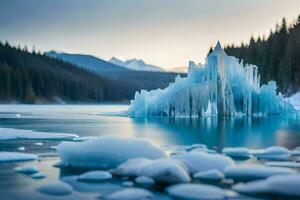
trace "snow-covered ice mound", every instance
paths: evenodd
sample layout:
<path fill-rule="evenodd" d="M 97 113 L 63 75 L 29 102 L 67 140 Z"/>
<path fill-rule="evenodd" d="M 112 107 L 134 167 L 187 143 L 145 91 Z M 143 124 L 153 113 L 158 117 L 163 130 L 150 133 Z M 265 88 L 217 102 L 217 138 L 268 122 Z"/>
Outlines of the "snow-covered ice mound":
<path fill-rule="evenodd" d="M 108 180 L 112 178 L 112 176 L 109 172 L 105 171 L 90 171 L 85 173 L 84 173 L 79 176 L 78 179 L 80 181 L 94 182 Z"/>
<path fill-rule="evenodd" d="M 125 189 L 122 190 L 118 191 L 117 191 L 103 198 L 106 200 L 152 200 L 152 199 L 154 200 L 154 197 L 152 193 L 151 192 L 144 189 L 138 188 L 129 188 Z"/>
<path fill-rule="evenodd" d="M 27 174 L 34 174 L 39 172 L 39 169 L 35 166 L 23 166 L 25 167 L 20 167 L 16 168 L 16 170 L 18 173 Z"/>
<path fill-rule="evenodd" d="M 220 200 L 227 199 L 227 196 L 224 190 L 218 187 L 214 186 L 207 185 L 201 184 L 176 184 L 178 185 L 171 186 L 167 189 L 167 193 L 168 191 L 169 195 L 176 199 L 181 200 Z"/>
<path fill-rule="evenodd" d="M 137 183 L 144 186 L 151 186 L 155 184 L 155 182 L 152 178 L 145 176 L 140 176 L 136 178 L 135 181 Z"/>
<path fill-rule="evenodd" d="M 142 169 L 142 175 L 144 175 L 150 177 L 156 181 L 154 182 L 170 184 L 181 183 L 187 183 L 191 181 L 189 175 L 182 165 L 176 161 L 171 159 L 158 159 L 147 165 Z"/>
<path fill-rule="evenodd" d="M 276 195 L 291 196 L 300 197 L 300 174 L 293 174 L 291 175 L 280 175 L 272 176 L 266 179 L 267 180 L 254 181 L 246 183 L 241 183 L 233 186 L 233 189 L 238 192 L 248 194 L 271 194 Z"/>
<path fill-rule="evenodd" d="M 127 161 L 118 166 L 113 172 L 115 175 L 124 176 L 134 176 L 132 177 L 140 176 L 142 175 L 142 171 L 144 168 L 144 167 L 153 162 L 149 159 L 145 158 L 133 158 L 135 159 L 130 159 Z"/>
<path fill-rule="evenodd" d="M 210 170 L 201 172 L 199 172 L 193 175 L 194 178 L 197 179 L 204 181 L 216 182 L 220 181 L 224 178 L 224 174 L 218 170 L 214 169 Z"/>
<path fill-rule="evenodd" d="M 190 178 L 185 165 L 179 161 L 168 158 L 159 159 L 153 160 L 142 158 L 138 158 L 136 159 L 131 159 L 117 167 L 114 171 L 114 174 L 122 176 L 146 176 L 152 178 L 155 182 L 159 183 L 170 184 L 181 183 L 185 183 L 190 182 Z"/>
<path fill-rule="evenodd" d="M 258 179 L 264 179 L 271 176 L 275 175 L 288 174 L 294 173 L 294 171 L 290 169 L 281 167 L 271 167 L 260 165 L 249 165 L 243 164 L 245 165 L 234 166 L 226 168 L 224 174 L 225 172 L 225 177 L 231 179 L 239 181 L 246 181 Z"/>
<path fill-rule="evenodd" d="M 52 183 L 38 187 L 37 190 L 42 193 L 50 195 L 61 196 L 68 195 L 72 193 L 72 187 L 69 185 L 65 183 L 61 182 L 56 182 L 58 183 Z"/>
<path fill-rule="evenodd" d="M 145 140 L 141 139 L 133 138 L 124 138 L 113 136 L 102 136 L 97 139 L 80 142 L 63 142 L 58 145 L 57 150 L 59 156 L 61 160 L 61 166 L 83 168 L 105 169 L 109 169 L 114 168 L 128 160 L 134 158 L 144 157 L 145 158 L 152 159 L 165 158 L 166 155 L 162 149 L 153 145 L 149 142 Z"/>
<path fill-rule="evenodd" d="M 74 134 L 60 133 L 44 132 L 40 132 L 29 130 L 18 129 L 6 128 L 0 128 L 0 140 L 13 140 L 22 139 L 41 140 L 71 140 L 74 138 L 78 137 L 78 136 Z"/>
<path fill-rule="evenodd" d="M 16 162 L 25 161 L 34 160 L 38 159 L 38 156 L 33 154 L 24 153 L 16 152 L 11 152 L 1 151 L 0 154 L 0 163 L 3 162 Z"/>
<path fill-rule="evenodd" d="M 291 152 L 287 149 L 283 147 L 277 146 L 273 146 L 268 148 L 267 148 L 263 150 L 257 151 L 253 153 L 258 159 L 269 160 L 288 160 L 291 156 Z"/>
<path fill-rule="evenodd" d="M 31 178 L 36 179 L 42 179 L 46 177 L 46 175 L 42 173 L 38 172 L 36 174 L 35 172 L 32 176 L 31 174 Z"/>
<path fill-rule="evenodd" d="M 277 162 L 265 162 L 264 164 L 268 166 L 277 167 L 282 167 L 295 168 L 299 168 L 300 170 L 300 162 L 290 161 L 279 161 L 281 162 L 275 161 Z"/>
<path fill-rule="evenodd" d="M 229 148 L 224 148 L 222 151 L 222 153 L 226 155 L 232 157 L 230 158 L 241 160 L 248 159 L 252 157 L 252 154 L 251 154 L 249 149 L 242 147 L 237 147 L 233 148 L 227 147 Z"/>
<path fill-rule="evenodd" d="M 129 116 L 134 117 L 159 116 L 176 117 L 189 117 L 214 116 L 247 116 L 256 115 L 260 116 L 273 115 L 279 115 L 296 114 L 294 107 L 281 96 L 276 94 L 277 85 L 275 81 L 270 81 L 265 85 L 260 86 L 260 76 L 258 73 L 258 67 L 254 65 L 245 65 L 236 58 L 226 54 L 219 43 L 218 43 L 212 52 L 207 57 L 204 65 L 197 65 L 191 61 L 189 62 L 188 76 L 184 78 L 177 76 L 174 83 L 171 83 L 167 88 L 148 91 L 143 90 L 139 93 L 137 91 L 128 110 Z"/>
<path fill-rule="evenodd" d="M 193 152 L 184 153 L 177 155 L 173 156 L 174 159 L 177 159 L 183 162 L 188 168 L 190 172 L 190 173 L 194 174 L 198 172 L 201 172 L 210 170 L 215 169 L 220 171 L 223 172 L 226 167 L 234 165 L 234 161 L 230 158 L 223 155 L 217 154 L 211 154 L 203 152 L 195 152 L 191 151 Z"/>

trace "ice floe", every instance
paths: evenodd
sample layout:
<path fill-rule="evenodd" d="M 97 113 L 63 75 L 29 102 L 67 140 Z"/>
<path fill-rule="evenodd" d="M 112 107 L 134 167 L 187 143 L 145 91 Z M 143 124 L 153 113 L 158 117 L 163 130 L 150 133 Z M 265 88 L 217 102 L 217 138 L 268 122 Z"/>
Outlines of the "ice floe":
<path fill-rule="evenodd" d="M 149 142 L 143 139 L 133 138 L 124 138 L 113 136 L 102 136 L 97 139 L 80 142 L 63 142 L 58 145 L 57 150 L 59 156 L 61 160 L 61 164 L 64 166 L 84 168 L 108 169 L 117 167 L 119 165 L 130 159 L 142 157 L 152 159 L 164 158 L 166 155 L 164 151 L 160 148 L 153 145 Z"/>
<path fill-rule="evenodd" d="M 104 199 L 109 200 L 145 200 L 149 200 L 154 199 L 154 198 L 153 194 L 149 191 L 144 189 L 138 188 L 128 188 L 117 191 L 105 197 L 104 198 Z"/>
<path fill-rule="evenodd" d="M 40 132 L 29 130 L 18 129 L 8 128 L 0 128 L 0 140 L 12 140 L 23 139 L 42 140 L 71 140 L 79 136 L 72 134 L 60 133 L 44 132 Z"/>
<path fill-rule="evenodd" d="M 270 176 L 284 174 L 289 174 L 294 173 L 294 171 L 290 169 L 281 167 L 272 167 L 260 165 L 250 165 L 243 164 L 245 165 L 233 166 L 229 167 L 225 169 L 225 177 L 231 179 L 239 181 L 248 181 L 258 179 L 264 179 Z"/>
<path fill-rule="evenodd" d="M 287 149 L 283 147 L 277 146 L 273 146 L 268 148 L 267 148 L 263 150 L 255 151 L 253 153 L 258 159 L 269 160 L 288 160 L 291 156 L 291 152 Z"/>
<path fill-rule="evenodd" d="M 110 173 L 106 171 L 91 171 L 89 172 L 88 172 L 81 174 L 78 178 L 79 181 L 85 181 L 94 182 L 108 180 L 112 178 L 112 177 L 111 173 Z"/>
<path fill-rule="evenodd" d="M 25 161 L 34 160 L 38 159 L 38 156 L 33 154 L 25 153 L 15 152 L 11 152 L 1 151 L 0 154 L 0 162 L 16 162 Z"/>
<path fill-rule="evenodd" d="M 36 179 L 42 179 L 46 177 L 46 175 L 42 173 L 38 172 L 36 174 L 35 172 L 32 176 L 31 174 L 31 178 Z"/>
<path fill-rule="evenodd" d="M 167 190 L 168 194 L 174 198 L 180 200 L 222 200 L 227 198 L 227 196 L 224 190 L 218 187 L 214 186 L 207 185 L 201 184 L 193 184 L 189 183 L 191 184 L 179 184 L 168 187 Z"/>
<path fill-rule="evenodd" d="M 69 185 L 65 183 L 61 182 L 58 182 L 54 183 L 49 183 L 49 184 L 38 187 L 37 190 L 42 193 L 50 195 L 61 196 L 68 195 L 72 193 L 72 187 Z"/>
<path fill-rule="evenodd" d="M 238 192 L 248 194 L 269 194 L 278 195 L 291 196 L 295 196 L 300 197 L 300 174 L 293 174 L 291 175 L 280 175 L 272 176 L 268 178 L 265 180 L 254 181 L 246 183 L 240 183 L 236 185 L 233 186 L 233 189 Z"/>
<path fill-rule="evenodd" d="M 190 173 L 194 174 L 198 172 L 201 172 L 210 170 L 215 169 L 220 171 L 223 172 L 226 167 L 235 165 L 234 161 L 230 158 L 226 156 L 218 154 L 211 154 L 203 152 L 187 152 L 189 153 L 185 153 L 173 156 L 174 159 L 177 159 L 183 162 L 188 168 L 190 172 Z"/>
<path fill-rule="evenodd" d="M 136 178 L 135 181 L 137 183 L 141 185 L 147 186 L 151 186 L 155 184 L 155 182 L 152 178 L 145 176 L 140 176 Z"/>
<path fill-rule="evenodd" d="M 131 187 L 135 184 L 131 181 L 125 181 L 121 184 L 124 186 L 127 187 Z"/>
<path fill-rule="evenodd" d="M 197 179 L 204 181 L 211 181 L 216 182 L 220 181 L 224 178 L 224 174 L 218 170 L 214 169 L 210 170 L 201 172 L 199 172 L 193 175 L 194 178 Z"/>
<path fill-rule="evenodd" d="M 23 166 L 25 167 L 20 167 L 16 168 L 16 170 L 18 173 L 27 174 L 34 174 L 39 172 L 39 171 L 38 167 L 34 166 Z"/>
<path fill-rule="evenodd" d="M 300 162 L 286 161 L 282 161 L 280 162 L 265 162 L 264 164 L 268 166 L 279 167 L 284 167 L 295 168 L 299 168 L 300 170 Z"/>
<path fill-rule="evenodd" d="M 233 148 L 231 147 L 227 147 L 229 148 L 224 148 L 222 151 L 222 153 L 228 156 L 229 156 L 234 159 L 243 160 L 251 158 L 252 156 L 249 149 L 242 147 L 237 147 Z"/>

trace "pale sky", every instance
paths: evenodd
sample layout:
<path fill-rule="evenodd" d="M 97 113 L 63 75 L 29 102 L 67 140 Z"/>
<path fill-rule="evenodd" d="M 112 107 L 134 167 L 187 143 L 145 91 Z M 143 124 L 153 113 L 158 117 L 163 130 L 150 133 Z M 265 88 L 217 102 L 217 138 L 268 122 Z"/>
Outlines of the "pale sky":
<path fill-rule="evenodd" d="M 150 63 L 169 69 L 175 67 L 187 66 L 189 60 L 202 61 L 206 55 L 210 46 L 215 44 L 219 40 L 223 45 L 234 43 L 238 44 L 242 41 L 247 42 L 251 35 L 268 34 L 270 29 L 274 27 L 277 22 L 281 22 L 282 17 L 286 17 L 289 23 L 300 15 L 300 0 L 0 0 L 0 41 L 7 40 L 14 45 L 21 44 L 29 47 L 33 46 L 42 51 L 56 50 L 71 53 L 77 53 L 90 54 L 106 60 L 113 56 L 122 59 L 138 58 Z"/>

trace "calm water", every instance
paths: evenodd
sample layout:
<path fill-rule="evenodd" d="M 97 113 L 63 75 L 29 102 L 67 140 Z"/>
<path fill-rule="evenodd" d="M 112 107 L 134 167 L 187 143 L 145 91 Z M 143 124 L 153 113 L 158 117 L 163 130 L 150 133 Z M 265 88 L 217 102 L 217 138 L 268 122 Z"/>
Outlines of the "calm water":
<path fill-rule="evenodd" d="M 240 146 L 255 148 L 261 148 L 276 145 L 284 146 L 291 149 L 300 146 L 300 118 L 262 118 L 258 119 L 244 118 L 227 118 L 223 119 L 211 118 L 204 118 L 195 120 L 179 119 L 168 119 L 164 118 L 154 119 L 134 119 L 126 117 L 116 116 L 104 116 L 100 113 L 127 110 L 127 105 L 45 105 L 41 106 L 33 105 L 0 105 L 0 128 L 5 128 L 24 129 L 47 132 L 74 133 L 80 136 L 100 136 L 106 134 L 114 134 L 129 137 L 140 137 L 147 138 L 158 145 L 171 144 L 188 144 L 201 143 L 205 144 L 209 147 L 219 150 L 223 147 Z M 58 197 L 47 196 L 40 193 L 34 189 L 38 186 L 50 182 L 56 181 L 59 179 L 72 185 L 76 192 L 69 196 L 63 197 L 63 199 L 95 199 L 100 193 L 105 194 L 120 189 L 120 180 L 114 180 L 108 183 L 96 184 L 78 183 L 73 176 L 80 172 L 72 171 L 67 172 L 51 166 L 59 160 L 56 156 L 50 156 L 56 152 L 49 147 L 60 143 L 57 141 L 43 141 L 43 146 L 37 146 L 33 144 L 37 141 L 29 140 L 0 141 L 0 151 L 17 151 L 18 147 L 22 146 L 26 147 L 25 152 L 40 154 L 50 154 L 43 157 L 41 161 L 37 161 L 18 163 L 0 163 L 0 199 L 58 199 Z M 47 179 L 36 180 L 24 175 L 16 173 L 13 169 L 16 167 L 26 165 L 36 165 L 47 175 Z M 169 197 L 165 196 L 159 192 L 154 193 L 161 199 L 169 199 Z"/>

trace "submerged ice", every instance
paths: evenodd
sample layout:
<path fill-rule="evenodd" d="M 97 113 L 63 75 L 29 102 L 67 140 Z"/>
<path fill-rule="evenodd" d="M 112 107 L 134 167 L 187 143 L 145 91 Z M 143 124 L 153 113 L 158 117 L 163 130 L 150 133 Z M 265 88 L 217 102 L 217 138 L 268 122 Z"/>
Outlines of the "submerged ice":
<path fill-rule="evenodd" d="M 132 117 L 158 116 L 177 117 L 225 116 L 254 116 L 277 115 L 284 115 L 296 112 L 291 104 L 285 100 L 281 95 L 277 95 L 276 91 L 277 87 L 275 81 L 270 81 L 265 85 L 260 86 L 260 77 L 257 66 L 248 64 L 245 65 L 236 58 L 232 56 L 228 56 L 222 48 L 219 42 L 214 49 L 207 57 L 204 65 L 198 65 L 191 61 L 189 62 L 188 75 L 184 78 L 177 76 L 174 83 L 171 83 L 167 88 L 148 91 L 143 90 L 135 94 L 135 98 L 131 102 L 128 113 Z"/>

